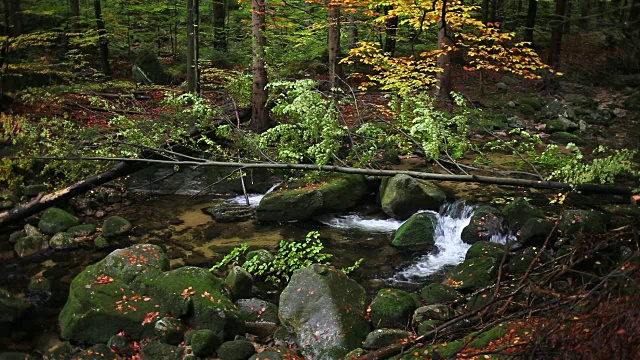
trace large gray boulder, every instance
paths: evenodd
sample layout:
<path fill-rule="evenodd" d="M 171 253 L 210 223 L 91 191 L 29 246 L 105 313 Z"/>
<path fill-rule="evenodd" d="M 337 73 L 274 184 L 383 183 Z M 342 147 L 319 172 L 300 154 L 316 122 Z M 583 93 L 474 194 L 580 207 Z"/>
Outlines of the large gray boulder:
<path fill-rule="evenodd" d="M 381 205 L 384 212 L 388 215 L 397 219 L 403 220 L 407 219 L 419 210 L 429 210 L 438 211 L 440 207 L 446 200 L 446 194 L 437 186 L 425 181 L 416 179 L 404 174 L 400 174 L 390 178 L 383 179 L 380 187 Z"/>
<path fill-rule="evenodd" d="M 295 332 L 297 342 L 305 357 L 316 359 L 341 359 L 350 351 L 360 346 L 370 330 L 370 325 L 366 317 L 366 293 L 361 286 L 333 267 L 318 264 L 295 271 L 288 285 L 281 294 L 279 313 L 281 322 Z"/>
<path fill-rule="evenodd" d="M 73 215 L 64 210 L 57 208 L 53 207 L 44 211 L 42 215 L 38 224 L 38 228 L 44 233 L 49 235 L 53 235 L 59 232 L 65 231 L 71 227 L 79 224 L 79 219 Z"/>
<path fill-rule="evenodd" d="M 417 213 L 412 216 L 398 228 L 392 241 L 393 245 L 399 248 L 411 250 L 427 250 L 431 248 L 435 245 L 435 236 L 434 229 L 437 223 L 435 215 L 428 213 Z"/>
<path fill-rule="evenodd" d="M 359 200 L 369 193 L 367 184 L 363 175 L 344 175 L 327 181 L 323 185 L 293 189 L 281 189 L 268 194 L 262 199 L 256 210 L 256 218 L 260 221 L 275 221 L 280 222 L 308 220 L 317 215 L 342 212 L 355 206 Z"/>

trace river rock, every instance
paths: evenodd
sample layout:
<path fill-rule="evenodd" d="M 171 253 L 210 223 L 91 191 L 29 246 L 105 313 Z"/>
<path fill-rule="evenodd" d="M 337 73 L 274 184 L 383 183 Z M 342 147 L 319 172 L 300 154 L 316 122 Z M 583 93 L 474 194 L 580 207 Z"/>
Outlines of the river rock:
<path fill-rule="evenodd" d="M 257 265 L 268 264 L 272 262 L 275 258 L 275 256 L 265 249 L 259 249 L 255 250 L 249 251 L 246 253 L 245 260 L 248 261 L 256 261 Z"/>
<path fill-rule="evenodd" d="M 413 314 L 412 319 L 412 323 L 416 326 L 427 320 L 431 320 L 446 321 L 451 319 L 456 316 L 456 312 L 451 306 L 443 304 L 434 304 L 417 308 Z"/>
<path fill-rule="evenodd" d="M 557 116 L 559 117 L 547 120 L 545 128 L 545 132 L 550 134 L 558 132 L 571 132 L 575 131 L 579 129 L 579 125 L 576 123 L 562 116 Z"/>
<path fill-rule="evenodd" d="M 518 254 L 514 255 L 510 261 L 507 265 L 507 267 L 509 274 L 517 275 L 521 275 L 525 274 L 530 265 L 539 254 L 537 264 L 545 263 L 551 260 L 551 257 L 539 247 L 530 247 L 526 248 Z"/>
<path fill-rule="evenodd" d="M 126 233 L 130 230 L 132 226 L 130 222 L 126 219 L 118 216 L 112 216 L 105 219 L 102 226 L 102 236 L 109 238 L 117 237 Z"/>
<path fill-rule="evenodd" d="M 606 226 L 608 221 L 607 216 L 603 213 L 592 209 L 590 210 L 566 210 L 561 215 L 558 224 L 558 231 L 565 236 L 572 236 L 579 232 L 590 233 L 602 233 L 606 230 Z"/>
<path fill-rule="evenodd" d="M 578 146 L 584 146 L 588 144 L 588 142 L 580 136 L 571 133 L 565 132 L 555 132 L 549 136 L 549 140 L 558 144 L 565 145 L 570 144 L 568 143 L 573 143 Z"/>
<path fill-rule="evenodd" d="M 505 231 L 504 226 L 504 218 L 499 210 L 490 206 L 481 206 L 475 209 L 468 225 L 462 230 L 461 237 L 462 241 L 468 244 L 473 244 L 478 241 L 490 241 L 492 237 L 502 234 Z"/>
<path fill-rule="evenodd" d="M 24 257 L 43 252 L 48 250 L 49 246 L 48 241 L 42 236 L 37 236 L 26 236 L 18 239 L 14 246 L 14 250 L 18 257 Z"/>
<path fill-rule="evenodd" d="M 53 249 L 59 250 L 63 249 L 67 249 L 76 248 L 80 246 L 75 240 L 75 238 L 73 234 L 66 232 L 61 232 L 52 236 L 49 242 L 49 246 Z"/>
<path fill-rule="evenodd" d="M 400 174 L 390 178 L 383 179 L 380 187 L 381 205 L 384 212 L 388 215 L 397 219 L 403 220 L 407 219 L 419 210 L 429 210 L 438 211 L 440 207 L 446 200 L 446 195 L 440 188 L 426 181 L 415 179 L 407 175 Z"/>
<path fill-rule="evenodd" d="M 193 352 L 196 356 L 203 358 L 207 357 L 211 355 L 218 350 L 221 344 L 221 341 L 214 331 L 207 329 L 192 331 L 190 344 Z"/>
<path fill-rule="evenodd" d="M 216 222 L 221 223 L 226 223 L 241 222 L 249 220 L 255 213 L 254 209 L 250 206 L 243 205 L 237 204 L 232 204 L 224 203 L 215 206 L 203 209 L 204 212 L 212 216 Z"/>
<path fill-rule="evenodd" d="M 412 216 L 404 223 L 397 230 L 392 241 L 392 245 L 399 248 L 411 250 L 425 250 L 433 248 L 435 244 L 435 237 L 434 230 L 437 220 L 434 214 L 430 213 L 417 213 Z"/>
<path fill-rule="evenodd" d="M 68 229 L 67 232 L 73 234 L 73 236 L 78 237 L 83 237 L 93 235 L 97 230 L 97 229 L 96 225 L 92 224 L 82 224 L 80 225 L 74 226 Z"/>
<path fill-rule="evenodd" d="M 164 317 L 157 321 L 154 326 L 154 331 L 159 340 L 167 344 L 173 345 L 177 345 L 181 343 L 184 337 L 185 330 L 186 330 L 184 325 L 179 319 L 172 317 Z"/>
<path fill-rule="evenodd" d="M 553 229 L 553 223 L 546 219 L 540 218 L 531 218 L 524 223 L 524 224 L 516 234 L 516 238 L 519 243 L 525 247 L 532 246 L 542 246 L 548 236 L 554 236 L 551 233 Z"/>
<path fill-rule="evenodd" d="M 239 266 L 234 266 L 230 271 L 225 281 L 231 290 L 231 299 L 234 300 L 251 298 L 252 294 L 253 278 L 250 273 L 246 270 Z"/>
<path fill-rule="evenodd" d="M 221 360 L 246 360 L 250 358 L 255 352 L 255 348 L 252 343 L 246 340 L 235 340 L 223 343 L 219 348 L 217 352 L 218 356 Z"/>
<path fill-rule="evenodd" d="M 564 104 L 559 99 L 554 99 L 546 104 L 542 109 L 540 113 L 540 117 L 550 119 L 554 119 L 560 116 L 572 120 L 576 118 L 574 108 L 568 105 Z"/>
<path fill-rule="evenodd" d="M 364 289 L 358 284 L 339 271 L 332 267 L 316 264 L 294 272 L 289 283 L 282 293 L 280 299 L 279 317 L 283 324 L 293 329 L 296 335 L 296 339 L 305 357 L 311 357 L 315 359 L 336 359 L 344 357 L 348 352 L 360 346 L 362 341 L 370 331 L 370 323 L 365 319 L 366 301 L 366 294 Z"/>
<path fill-rule="evenodd" d="M 421 297 L 426 304 L 436 304 L 450 302 L 460 299 L 463 296 L 458 291 L 451 287 L 446 285 L 436 283 L 432 283 L 424 287 L 421 291 Z"/>
<path fill-rule="evenodd" d="M 26 224 L 23 229 L 26 236 L 40 236 L 44 237 L 45 235 L 35 226 L 30 224 Z"/>
<path fill-rule="evenodd" d="M 490 257 L 496 259 L 502 259 L 503 255 L 505 251 L 505 245 L 500 244 L 492 242 L 484 241 L 479 241 L 471 246 L 467 251 L 465 256 L 465 260 L 476 258 L 485 258 Z"/>
<path fill-rule="evenodd" d="M 241 299 L 236 302 L 236 305 L 243 318 L 248 322 L 265 322 L 272 323 L 277 326 L 280 323 L 278 315 L 278 306 L 270 302 L 255 298 L 249 299 Z"/>
<path fill-rule="evenodd" d="M 7 290 L 0 288 L 0 328 L 6 329 L 16 322 L 28 311 L 32 308 L 32 304 L 30 302 L 23 298 L 18 297 L 8 292 Z M 0 333 L 2 333 L 1 329 Z"/>
<path fill-rule="evenodd" d="M 370 314 L 372 323 L 375 328 L 405 328 L 410 322 L 412 314 L 419 305 L 411 294 L 398 289 L 380 289 L 371 303 L 370 308 Z"/>
<path fill-rule="evenodd" d="M 248 359 L 250 360 L 282 360 L 283 358 L 282 354 L 280 350 L 266 350 L 258 354 L 254 354 L 253 356 Z"/>
<path fill-rule="evenodd" d="M 349 209 L 356 205 L 359 200 L 369 193 L 367 184 L 363 175 L 344 175 L 337 178 L 327 180 L 325 184 L 317 186 L 294 189 L 282 189 L 267 194 L 262 200 L 256 209 L 256 216 L 259 221 L 279 221 L 279 222 L 308 220 L 315 216 L 328 213 L 338 213 Z"/>
<path fill-rule="evenodd" d="M 27 236 L 24 231 L 19 231 L 16 231 L 10 234 L 9 239 L 9 243 L 14 244 L 21 238 Z"/>
<path fill-rule="evenodd" d="M 78 225 L 79 219 L 66 211 L 55 207 L 52 207 L 44 211 L 42 215 L 38 224 L 38 228 L 44 233 L 49 235 L 53 235 L 59 232 L 63 232 L 73 226 Z"/>
<path fill-rule="evenodd" d="M 38 354 L 33 354 L 24 352 L 16 351 L 10 351 L 6 352 L 0 352 L 0 360 L 38 360 L 42 359 L 42 356 Z"/>
<path fill-rule="evenodd" d="M 466 260 L 449 271 L 444 280 L 443 284 L 451 286 L 459 291 L 468 292 L 472 292 L 492 284 L 495 282 L 497 275 L 497 259 L 490 257 L 484 258 L 474 258 Z"/>
<path fill-rule="evenodd" d="M 367 335 L 362 348 L 369 350 L 374 350 L 390 345 L 394 344 L 403 339 L 407 339 L 413 334 L 409 331 L 397 329 L 376 329 Z"/>
<path fill-rule="evenodd" d="M 182 360 L 184 355 L 184 348 L 170 345 L 157 341 L 152 340 L 148 343 L 142 347 L 141 353 L 142 357 L 142 360 Z"/>
<path fill-rule="evenodd" d="M 75 353 L 72 358 L 74 360 L 121 360 L 122 358 L 111 349 L 104 344 L 97 344 L 93 346 L 80 351 Z"/>
<path fill-rule="evenodd" d="M 503 208 L 503 213 L 512 231 L 518 231 L 530 218 L 545 218 L 544 213 L 531 205 L 529 203 L 525 198 L 518 197 Z"/>

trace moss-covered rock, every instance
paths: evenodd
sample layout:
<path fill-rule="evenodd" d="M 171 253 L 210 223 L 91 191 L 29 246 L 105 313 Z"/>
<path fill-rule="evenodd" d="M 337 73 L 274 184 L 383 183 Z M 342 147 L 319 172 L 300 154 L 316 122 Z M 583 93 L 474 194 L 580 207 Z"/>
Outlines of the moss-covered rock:
<path fill-rule="evenodd" d="M 23 228 L 25 236 L 44 236 L 44 235 L 36 226 L 29 224 L 25 224 L 24 228 Z"/>
<path fill-rule="evenodd" d="M 377 329 L 368 334 L 363 344 L 363 348 L 369 350 L 373 350 L 397 343 L 400 340 L 409 338 L 413 334 L 409 331 L 396 329 Z"/>
<path fill-rule="evenodd" d="M 15 244 L 19 239 L 24 237 L 27 236 L 24 231 L 16 231 L 12 233 L 11 233 L 9 237 L 9 241 L 11 244 Z"/>
<path fill-rule="evenodd" d="M 572 236 L 579 232 L 588 233 L 602 233 L 606 230 L 606 226 L 608 222 L 608 218 L 604 213 L 594 210 L 566 210 L 561 215 L 557 228 L 560 233 L 565 236 Z"/>
<path fill-rule="evenodd" d="M 97 231 L 97 229 L 96 225 L 92 224 L 80 224 L 82 225 L 77 225 L 72 227 L 67 230 L 68 233 L 72 234 L 76 237 L 82 237 L 92 235 Z"/>
<path fill-rule="evenodd" d="M 567 132 L 562 131 L 560 132 L 554 132 L 549 136 L 549 140 L 553 142 L 558 144 L 565 145 L 572 143 L 579 146 L 584 146 L 588 144 L 586 140 L 580 136 Z"/>
<path fill-rule="evenodd" d="M 34 354 L 25 352 L 15 351 L 0 351 L 0 360 L 40 360 L 42 359 L 42 355 L 38 354 Z"/>
<path fill-rule="evenodd" d="M 516 234 L 517 241 L 524 246 L 541 246 L 545 241 L 548 236 L 554 236 L 551 233 L 553 229 L 553 223 L 552 223 L 546 219 L 540 218 L 533 218 L 526 221 L 524 224 Z"/>
<path fill-rule="evenodd" d="M 184 348 L 170 345 L 157 341 L 151 341 L 142 347 L 142 358 L 152 360 L 182 360 L 184 355 Z"/>
<path fill-rule="evenodd" d="M 265 249 L 256 249 L 258 250 L 254 250 L 247 252 L 245 257 L 246 261 L 256 261 L 258 265 L 267 264 L 271 263 L 275 258 L 275 256 Z"/>
<path fill-rule="evenodd" d="M 186 329 L 183 323 L 178 318 L 170 317 L 162 317 L 164 318 L 157 320 L 154 326 L 154 331 L 159 340 L 167 344 L 173 345 L 177 345 L 181 343 L 184 337 Z"/>
<path fill-rule="evenodd" d="M 456 312 L 451 306 L 443 304 L 434 304 L 420 307 L 416 309 L 412 317 L 412 323 L 417 326 L 419 324 L 427 320 L 433 320 L 446 321 L 451 319 L 456 316 Z"/>
<path fill-rule="evenodd" d="M 63 232 L 73 226 L 78 225 L 79 219 L 66 211 L 58 208 L 53 207 L 44 211 L 42 215 L 38 224 L 38 228 L 44 233 L 49 235 L 53 235 L 59 232 Z"/>
<path fill-rule="evenodd" d="M 118 355 L 114 351 L 104 344 L 97 344 L 93 346 L 75 353 L 73 356 L 72 360 L 118 360 L 123 359 Z"/>
<path fill-rule="evenodd" d="M 462 241 L 468 244 L 473 244 L 478 241 L 490 241 L 494 236 L 502 234 L 504 231 L 504 220 L 500 211 L 490 206 L 481 206 L 475 209 L 468 225 L 462 230 L 461 237 Z"/>
<path fill-rule="evenodd" d="M 316 359 L 335 359 L 344 357 L 348 352 L 360 346 L 362 341 L 370 331 L 370 323 L 365 319 L 366 309 L 366 293 L 362 287 L 342 273 L 334 268 L 322 265 L 314 265 L 295 271 L 289 283 L 280 296 L 279 317 L 283 324 L 293 329 L 296 335 L 296 339 L 305 357 L 312 357 Z"/>
<path fill-rule="evenodd" d="M 545 218 L 543 212 L 529 204 L 529 202 L 525 199 L 521 197 L 514 200 L 503 208 L 503 213 L 510 227 L 514 232 L 519 230 L 530 218 Z"/>
<path fill-rule="evenodd" d="M 225 280 L 226 284 L 228 285 L 231 290 L 231 300 L 236 301 L 234 300 L 251 298 L 252 294 L 253 278 L 249 272 L 239 266 L 234 266 L 229 272 Z"/>
<path fill-rule="evenodd" d="M 497 259 L 502 259 L 503 255 L 505 251 L 505 245 L 500 244 L 486 241 L 479 241 L 471 246 L 467 251 L 465 258 L 465 260 L 476 258 L 485 258 L 489 257 Z"/>
<path fill-rule="evenodd" d="M 52 236 L 49 242 L 49 246 L 53 249 L 58 249 L 56 250 L 65 249 L 70 249 L 79 247 L 79 243 L 75 241 L 75 238 L 73 234 L 66 232 L 61 232 Z"/>
<path fill-rule="evenodd" d="M 166 72 L 163 65 L 160 61 L 158 57 L 154 52 L 145 50 L 139 54 L 135 62 L 135 66 L 139 68 L 145 76 L 139 73 L 137 75 L 134 71 L 134 81 L 147 85 L 169 85 L 172 77 Z"/>
<path fill-rule="evenodd" d="M 216 333 L 208 329 L 200 329 L 192 332 L 190 344 L 193 352 L 196 356 L 203 358 L 211 355 L 218 350 L 221 344 L 221 340 L 216 334 Z"/>
<path fill-rule="evenodd" d="M 437 186 L 426 181 L 415 179 L 407 175 L 400 174 L 390 178 L 383 179 L 380 187 L 381 201 L 381 205 L 384 212 L 388 215 L 397 219 L 404 220 L 408 218 L 420 210 L 429 210 L 438 211 L 440 207 L 446 200 L 446 194 Z"/>
<path fill-rule="evenodd" d="M 497 260 L 492 257 L 488 257 L 484 258 L 472 258 L 463 262 L 450 270 L 442 284 L 451 286 L 461 291 L 472 292 L 492 284 L 495 282 L 497 275 Z"/>
<path fill-rule="evenodd" d="M 255 353 L 255 349 L 252 343 L 248 341 L 244 340 L 236 340 L 232 341 L 229 341 L 222 344 L 217 351 L 218 357 L 222 360 L 247 360 Z"/>
<path fill-rule="evenodd" d="M 26 236 L 18 239 L 14 247 L 15 254 L 19 257 L 25 257 L 39 253 L 43 252 L 49 249 L 49 245 L 47 240 L 42 236 L 33 235 L 35 236 Z"/>
<path fill-rule="evenodd" d="M 110 245 L 108 241 L 105 237 L 101 236 L 97 236 L 94 240 L 94 246 L 99 249 L 104 249 L 109 247 Z"/>
<path fill-rule="evenodd" d="M 421 296 L 423 300 L 426 304 L 436 304 L 450 302 L 458 300 L 463 296 L 458 291 L 451 287 L 446 285 L 436 283 L 432 283 L 424 287 L 421 291 Z"/>
<path fill-rule="evenodd" d="M 398 228 L 391 243 L 396 247 L 411 250 L 426 250 L 432 248 L 435 244 L 435 238 L 434 229 L 437 223 L 435 215 L 430 213 L 417 213 L 412 216 Z"/>
<path fill-rule="evenodd" d="M 417 333 L 419 336 L 427 333 L 434 330 L 444 322 L 441 322 L 443 321 L 430 319 L 431 320 L 426 320 L 418 324 L 417 329 Z"/>
<path fill-rule="evenodd" d="M 266 350 L 258 354 L 255 354 L 248 359 L 251 360 L 283 360 L 282 351 L 276 350 Z"/>
<path fill-rule="evenodd" d="M 536 256 L 541 253 L 537 264 L 545 263 L 551 260 L 551 257 L 539 247 L 528 247 L 519 253 L 513 256 L 507 267 L 509 274 L 517 275 L 521 275 L 525 273 Z"/>
<path fill-rule="evenodd" d="M 564 117 L 561 116 L 547 120 L 545 128 L 545 132 L 550 134 L 558 132 L 572 132 L 579 129 L 578 124 Z"/>
<path fill-rule="evenodd" d="M 203 213 L 204 212 L 212 216 L 216 222 L 221 223 L 226 223 L 241 222 L 246 221 L 250 219 L 254 216 L 255 212 L 254 208 L 250 206 L 237 204 L 232 204 L 224 203 L 203 209 Z"/>
<path fill-rule="evenodd" d="M 119 236 L 127 233 L 131 229 L 132 225 L 128 220 L 118 216 L 112 216 L 105 219 L 102 226 L 102 236 L 107 238 L 111 238 Z"/>
<path fill-rule="evenodd" d="M 418 306 L 414 298 L 407 292 L 397 289 L 380 289 L 370 305 L 370 310 L 371 322 L 375 328 L 404 328 L 409 324 L 413 313 Z"/>

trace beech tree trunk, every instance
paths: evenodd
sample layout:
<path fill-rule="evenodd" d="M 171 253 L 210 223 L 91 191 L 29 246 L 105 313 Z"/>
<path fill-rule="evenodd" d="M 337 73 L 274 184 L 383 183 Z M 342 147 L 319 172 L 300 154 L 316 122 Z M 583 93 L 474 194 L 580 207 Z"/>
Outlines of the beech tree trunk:
<path fill-rule="evenodd" d="M 339 87 L 339 79 L 343 77 L 340 64 L 339 65 L 340 55 L 340 6 L 332 4 L 329 2 L 329 16 L 328 39 L 328 43 L 329 57 L 328 61 L 329 69 L 329 80 L 331 89 Z"/>
<path fill-rule="evenodd" d="M 532 48 L 534 44 L 534 31 L 537 12 L 537 0 L 529 0 L 526 21 L 525 26 L 524 37 L 524 41 L 531 43 Z"/>
<path fill-rule="evenodd" d="M 358 38 L 358 29 L 357 20 L 355 16 L 356 15 L 350 14 L 348 16 L 348 24 L 349 22 L 348 31 L 348 45 L 349 49 L 353 49 L 357 46 Z"/>
<path fill-rule="evenodd" d="M 252 0 L 252 41 L 253 63 L 252 112 L 252 116 L 250 128 L 255 132 L 260 133 L 266 131 L 269 127 L 269 123 L 268 110 L 266 106 L 268 98 L 268 92 L 266 88 L 268 81 L 265 65 L 265 53 L 266 39 L 264 33 L 266 25 L 265 20 L 265 0 Z"/>
<path fill-rule="evenodd" d="M 436 58 L 436 65 L 441 71 L 437 73 L 437 97 L 439 102 L 447 102 L 450 98 L 450 92 L 452 91 L 451 70 L 451 60 L 452 56 L 450 48 L 453 44 L 451 32 L 446 22 L 447 6 L 447 0 L 443 0 L 441 15 L 441 20 L 439 25 L 438 38 L 438 49 L 443 52 Z"/>
<path fill-rule="evenodd" d="M 220 51 L 227 52 L 226 20 L 226 0 L 213 0 L 213 29 L 214 33 L 213 44 L 213 48 Z"/>
<path fill-rule="evenodd" d="M 187 56 L 187 91 L 194 93 L 199 93 L 199 66 L 198 68 L 199 52 L 198 30 L 199 22 L 199 0 L 187 0 L 187 37 L 188 41 Z"/>
<path fill-rule="evenodd" d="M 80 28 L 79 24 L 80 14 L 80 0 L 71 0 L 70 3 L 71 27 L 73 31 L 78 31 Z"/>
<path fill-rule="evenodd" d="M 104 21 L 102 16 L 101 1 L 99 0 L 94 0 L 94 9 L 95 13 L 96 25 L 98 32 L 99 40 L 100 56 L 102 71 L 104 75 L 108 79 L 110 79 L 112 75 L 110 66 L 109 61 L 109 51 L 107 33 Z"/>
<path fill-rule="evenodd" d="M 383 51 L 393 56 L 396 48 L 397 39 L 397 35 L 399 20 L 397 16 L 393 16 L 386 21 L 385 32 L 385 42 L 383 47 Z M 393 8 L 391 7 L 385 7 L 385 15 Z"/>

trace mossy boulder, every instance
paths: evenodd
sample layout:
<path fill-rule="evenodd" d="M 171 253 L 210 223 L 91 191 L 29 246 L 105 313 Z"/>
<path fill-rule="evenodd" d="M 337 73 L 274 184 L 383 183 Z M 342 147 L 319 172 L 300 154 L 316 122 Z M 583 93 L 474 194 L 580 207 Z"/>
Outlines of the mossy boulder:
<path fill-rule="evenodd" d="M 248 359 L 250 360 L 282 360 L 283 358 L 283 352 L 279 349 L 277 350 L 266 350 L 258 354 L 255 354 Z"/>
<path fill-rule="evenodd" d="M 109 247 L 110 245 L 108 241 L 105 237 L 101 236 L 97 236 L 94 240 L 94 246 L 99 249 L 104 249 Z"/>
<path fill-rule="evenodd" d="M 327 213 L 336 213 L 345 211 L 356 205 L 359 200 L 369 193 L 367 184 L 363 175 L 344 175 L 339 177 L 327 180 L 323 184 L 295 189 L 281 189 L 268 194 L 264 197 L 256 209 L 256 218 L 260 221 L 275 221 L 282 222 L 300 220 L 308 220 L 315 216 Z"/>
<path fill-rule="evenodd" d="M 235 340 L 233 341 L 229 341 L 222 344 L 217 351 L 218 357 L 222 360 L 247 360 L 255 353 L 255 349 L 252 343 L 246 340 Z"/>
<path fill-rule="evenodd" d="M 407 339 L 413 334 L 409 331 L 397 329 L 376 329 L 367 335 L 362 348 L 369 350 L 373 350 L 397 343 L 398 342 L 403 339 Z"/>
<path fill-rule="evenodd" d="M 214 331 L 207 329 L 192 331 L 190 344 L 194 355 L 203 358 L 207 357 L 211 355 L 217 351 L 221 344 L 221 341 Z"/>
<path fill-rule="evenodd" d="M 42 355 L 38 354 L 33 354 L 24 352 L 16 351 L 9 351 L 5 352 L 0 352 L 0 360 L 38 360 L 42 359 Z"/>
<path fill-rule="evenodd" d="M 505 245 L 500 244 L 492 242 L 484 241 L 479 241 L 471 246 L 467 251 L 465 258 L 467 260 L 475 258 L 485 258 L 490 257 L 496 259 L 502 259 L 503 255 L 505 251 Z"/>
<path fill-rule="evenodd" d="M 275 258 L 275 256 L 265 249 L 256 249 L 258 250 L 253 250 L 246 253 L 245 260 L 248 261 L 255 261 L 259 264 L 258 265 L 271 263 Z"/>
<path fill-rule="evenodd" d="M 132 225 L 127 219 L 117 216 L 112 216 L 105 219 L 102 226 L 102 236 L 107 238 L 111 238 L 119 236 L 127 233 L 131 229 Z"/>
<path fill-rule="evenodd" d="M 167 344 L 174 345 L 178 345 L 183 341 L 186 328 L 180 319 L 172 317 L 164 317 L 155 322 L 154 327 L 154 331 L 159 340 Z"/>
<path fill-rule="evenodd" d="M 559 220 L 557 229 L 563 236 L 572 236 L 579 232 L 588 233 L 602 233 L 606 231 L 606 226 L 608 222 L 608 217 L 603 213 L 592 209 L 590 210 L 567 210 L 562 213 Z"/>
<path fill-rule="evenodd" d="M 49 242 L 49 246 L 53 249 L 58 249 L 56 250 L 65 249 L 70 249 L 79 247 L 79 243 L 75 241 L 74 235 L 68 232 L 61 232 L 52 236 Z"/>
<path fill-rule="evenodd" d="M 458 291 L 451 287 L 446 285 L 436 283 L 432 283 L 424 287 L 421 291 L 421 296 L 423 300 L 426 304 L 436 304 L 450 302 L 458 300 L 463 296 Z"/>
<path fill-rule="evenodd" d="M 565 145 L 572 143 L 579 146 L 584 146 L 588 144 L 588 143 L 585 139 L 578 135 L 567 132 L 562 131 L 560 132 L 555 132 L 550 135 L 549 138 L 550 141 L 558 144 Z"/>
<path fill-rule="evenodd" d="M 430 319 L 432 320 L 426 320 L 418 324 L 417 329 L 417 331 L 418 335 L 422 335 L 431 331 L 435 330 L 438 326 L 442 324 L 442 321 L 436 320 Z"/>
<path fill-rule="evenodd" d="M 25 224 L 24 228 L 23 228 L 25 236 L 45 236 L 37 227 L 30 224 Z"/>
<path fill-rule="evenodd" d="M 14 244 L 21 238 L 27 236 L 24 231 L 14 231 L 16 232 L 12 232 L 9 237 L 9 243 Z"/>
<path fill-rule="evenodd" d="M 66 211 L 58 208 L 53 207 L 44 211 L 38 224 L 38 228 L 44 233 L 49 235 L 53 235 L 59 232 L 63 232 L 70 228 L 79 224 L 79 219 L 73 215 Z"/>
<path fill-rule="evenodd" d="M 481 206 L 475 209 L 468 225 L 463 230 L 461 234 L 462 241 L 468 244 L 473 244 L 478 241 L 490 241 L 493 237 L 504 233 L 504 218 L 499 210 L 490 206 Z"/>
<path fill-rule="evenodd" d="M 136 58 L 135 65 L 142 73 L 134 71 L 133 73 L 135 82 L 147 85 L 169 85 L 172 77 L 166 72 L 163 65 L 156 54 L 150 51 L 144 51 Z"/>
<path fill-rule="evenodd" d="M 560 115 L 559 117 L 547 120 L 545 128 L 545 132 L 550 134 L 558 132 L 572 132 L 578 130 L 579 128 L 578 124 Z"/>
<path fill-rule="evenodd" d="M 440 207 L 446 200 L 446 195 L 444 191 L 437 186 L 426 181 L 416 179 L 404 174 L 400 174 L 390 178 L 384 178 L 380 186 L 381 205 L 384 212 L 391 217 L 402 220 L 407 219 L 420 210 L 429 210 L 438 211 Z"/>
<path fill-rule="evenodd" d="M 416 309 L 413 314 L 412 319 L 412 323 L 416 326 L 423 322 L 427 320 L 433 320 L 446 321 L 451 319 L 456 316 L 456 312 L 451 306 L 443 304 L 434 304 L 432 305 L 422 306 Z"/>
<path fill-rule="evenodd" d="M 96 225 L 92 224 L 80 224 L 82 225 L 77 225 L 72 227 L 67 230 L 68 233 L 72 234 L 76 237 L 83 237 L 93 235 L 97 230 L 97 229 Z"/>
<path fill-rule="evenodd" d="M 512 231 L 518 231 L 530 218 L 545 218 L 544 213 L 531 205 L 529 203 L 525 198 L 518 197 L 503 208 L 503 213 Z"/>
<path fill-rule="evenodd" d="M 541 246 L 545 241 L 548 236 L 553 236 L 552 231 L 554 226 L 549 220 L 542 218 L 532 218 L 527 220 L 516 234 L 516 238 L 519 243 L 525 247 L 532 246 Z"/>
<path fill-rule="evenodd" d="M 203 209 L 203 213 L 204 212 L 212 216 L 216 222 L 221 223 L 226 223 L 241 222 L 246 221 L 250 219 L 254 216 L 255 211 L 253 207 L 244 205 L 223 203 L 210 207 Z"/>
<path fill-rule="evenodd" d="M 151 341 L 143 346 L 141 351 L 143 359 L 156 360 L 182 360 L 184 356 L 184 348 L 167 344 L 157 341 Z"/>
<path fill-rule="evenodd" d="M 49 245 L 47 240 L 42 236 L 35 235 L 33 236 L 26 236 L 18 239 L 14 247 L 15 254 L 19 257 L 25 257 L 43 252 L 49 249 Z"/>
<path fill-rule="evenodd" d="M 104 344 L 97 344 L 93 346 L 77 352 L 73 354 L 72 360 L 118 360 L 123 359 L 118 355 L 114 351 Z"/>
<path fill-rule="evenodd" d="M 528 247 L 523 250 L 517 254 L 515 254 L 507 265 L 508 273 L 515 275 L 521 275 L 525 273 L 538 254 L 540 254 L 538 258 L 537 264 L 545 263 L 551 260 L 551 257 L 539 247 Z"/>
<path fill-rule="evenodd" d="M 296 340 L 304 356 L 316 359 L 336 359 L 344 357 L 348 352 L 360 346 L 370 330 L 370 324 L 365 317 L 366 311 L 366 293 L 362 287 L 335 268 L 317 264 L 295 271 L 289 283 L 280 296 L 279 316 L 282 323 L 293 330 L 296 335 Z"/>
<path fill-rule="evenodd" d="M 246 270 L 239 266 L 234 266 L 229 272 L 225 280 L 226 284 L 228 285 L 231 290 L 231 299 L 234 301 L 240 299 L 244 299 L 251 298 L 252 294 L 253 278 L 250 273 Z"/>
<path fill-rule="evenodd" d="M 428 213 L 418 213 L 413 215 L 404 223 L 397 230 L 392 241 L 392 245 L 401 249 L 414 250 L 425 250 L 433 248 L 435 244 L 435 235 L 434 230 L 437 223 L 437 220 L 434 214 Z"/>
<path fill-rule="evenodd" d="M 474 258 L 466 260 L 449 271 L 444 280 L 443 284 L 451 286 L 459 291 L 468 292 L 472 292 L 492 284 L 495 282 L 497 275 L 497 260 L 492 257 L 487 257 L 485 258 Z"/>
<path fill-rule="evenodd" d="M 375 328 L 404 328 L 408 325 L 415 310 L 419 305 L 411 294 L 399 289 L 380 289 L 370 305 L 370 310 L 371 322 Z"/>

